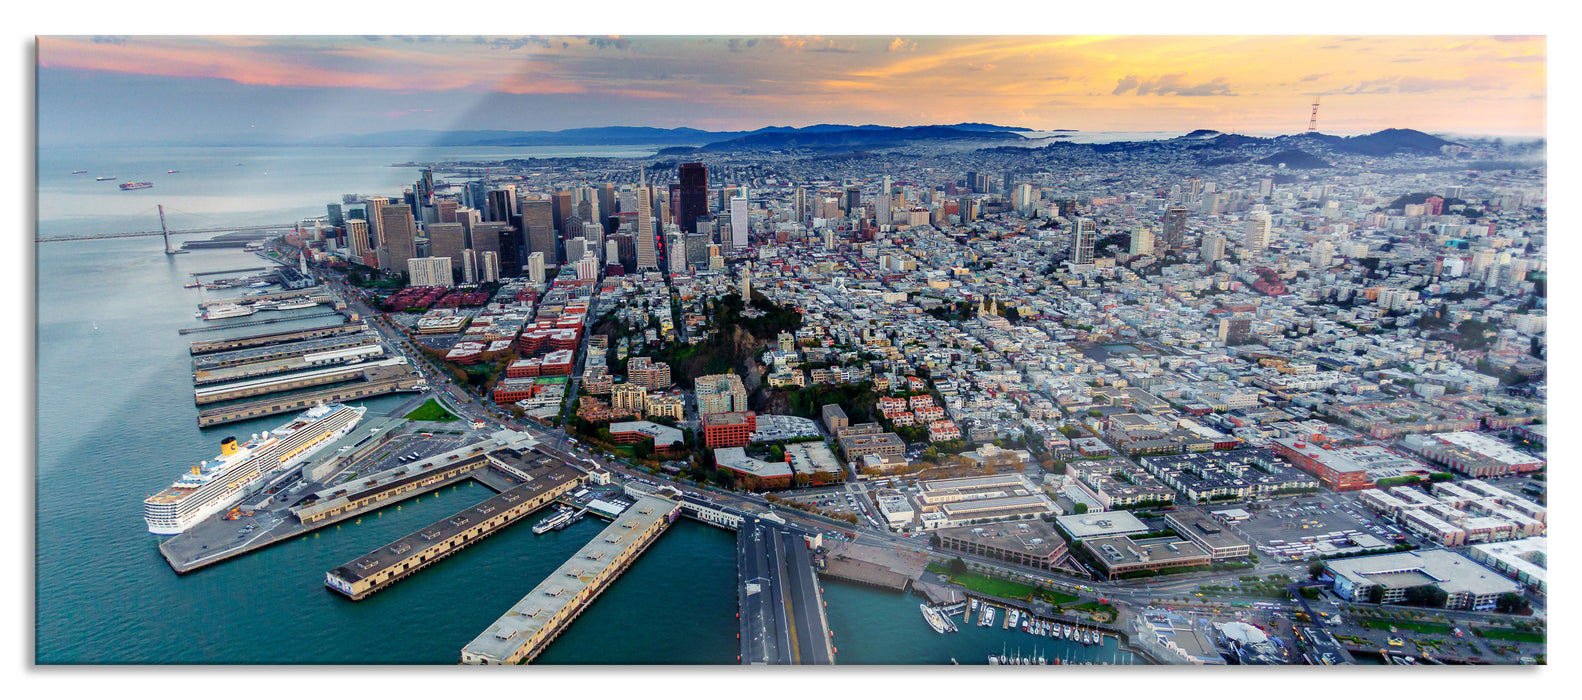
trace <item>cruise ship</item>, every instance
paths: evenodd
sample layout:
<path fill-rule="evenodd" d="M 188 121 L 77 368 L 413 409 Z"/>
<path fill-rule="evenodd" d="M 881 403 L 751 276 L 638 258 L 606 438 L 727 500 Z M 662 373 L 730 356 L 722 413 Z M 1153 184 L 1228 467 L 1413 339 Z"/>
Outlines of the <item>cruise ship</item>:
<path fill-rule="evenodd" d="M 179 534 L 201 521 L 232 506 L 246 495 L 249 487 L 280 471 L 304 462 L 321 449 L 348 433 L 359 423 L 367 409 L 339 404 L 320 404 L 275 430 L 253 435 L 247 443 L 239 444 L 234 436 L 221 441 L 221 454 L 194 467 L 165 490 L 145 499 L 145 518 L 151 533 L 159 535 Z"/>
<path fill-rule="evenodd" d="M 207 308 L 200 316 L 205 320 L 216 320 L 235 317 L 252 315 L 255 311 L 252 307 L 235 304 L 220 304 Z"/>

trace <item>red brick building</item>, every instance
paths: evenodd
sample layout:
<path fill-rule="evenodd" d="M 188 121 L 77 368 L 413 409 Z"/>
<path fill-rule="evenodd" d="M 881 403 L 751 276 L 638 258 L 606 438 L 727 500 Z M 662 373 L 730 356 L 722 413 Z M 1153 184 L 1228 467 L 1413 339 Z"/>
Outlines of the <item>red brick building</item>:
<path fill-rule="evenodd" d="M 713 413 L 702 415 L 702 421 L 706 446 L 712 449 L 722 447 L 742 447 L 749 444 L 751 435 L 756 429 L 756 414 L 750 411 L 745 412 Z"/>

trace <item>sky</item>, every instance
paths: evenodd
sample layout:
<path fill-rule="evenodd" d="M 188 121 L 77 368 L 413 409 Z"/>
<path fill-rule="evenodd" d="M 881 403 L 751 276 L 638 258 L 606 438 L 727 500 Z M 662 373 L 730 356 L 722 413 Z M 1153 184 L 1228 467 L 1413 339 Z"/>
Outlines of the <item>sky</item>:
<path fill-rule="evenodd" d="M 975 121 L 1033 128 L 1093 131 L 1188 131 L 1201 128 L 1252 134 L 1296 133 L 1306 129 L 1313 97 L 1320 98 L 1319 130 L 1351 135 L 1395 127 L 1440 133 L 1544 136 L 1547 50 L 1544 37 L 1502 36 L 520 36 L 95 36 L 40 36 L 37 40 L 38 129 L 41 146 L 296 139 L 410 129 L 548 130 L 614 125 L 736 130 L 829 123 L 905 125 Z"/>

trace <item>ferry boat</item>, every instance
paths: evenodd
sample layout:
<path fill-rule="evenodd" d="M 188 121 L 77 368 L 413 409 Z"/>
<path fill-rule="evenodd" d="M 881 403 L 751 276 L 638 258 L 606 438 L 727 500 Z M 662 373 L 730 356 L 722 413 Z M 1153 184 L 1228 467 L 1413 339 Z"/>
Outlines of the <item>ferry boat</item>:
<path fill-rule="evenodd" d="M 937 633 L 944 634 L 947 630 L 944 619 L 937 611 L 925 604 L 920 604 L 920 610 L 925 620 Z"/>
<path fill-rule="evenodd" d="M 118 179 L 117 176 L 101 176 L 95 178 L 96 181 L 101 182 L 108 181 L 112 181 Z"/>
<path fill-rule="evenodd" d="M 266 281 L 261 281 L 259 282 L 255 282 L 249 285 L 250 287 L 255 288 L 262 288 L 270 286 L 273 283 Z"/>
<path fill-rule="evenodd" d="M 553 530 L 558 530 L 570 524 L 577 513 L 569 508 L 561 508 L 553 515 L 540 522 L 533 527 L 533 531 L 535 535 L 540 535 Z"/>
<path fill-rule="evenodd" d="M 222 439 L 220 455 L 196 465 L 168 488 L 146 499 L 144 516 L 151 533 L 161 535 L 179 534 L 212 515 L 228 510 L 246 495 L 250 486 L 265 480 L 272 475 L 304 462 L 324 447 L 349 433 L 361 420 L 367 409 L 339 404 L 320 404 L 274 430 L 254 435 L 247 443 L 239 444 L 234 436 Z"/>
<path fill-rule="evenodd" d="M 154 183 L 148 182 L 127 182 L 119 185 L 119 188 L 124 191 L 152 188 Z"/>
<path fill-rule="evenodd" d="M 205 320 L 217 320 L 221 319 L 252 315 L 255 311 L 252 307 L 235 304 L 220 304 L 210 307 L 203 311 L 201 317 Z"/>
<path fill-rule="evenodd" d="M 282 303 L 277 306 L 277 310 L 291 310 L 309 308 L 317 306 L 318 302 L 306 301 L 297 301 L 291 302 Z"/>

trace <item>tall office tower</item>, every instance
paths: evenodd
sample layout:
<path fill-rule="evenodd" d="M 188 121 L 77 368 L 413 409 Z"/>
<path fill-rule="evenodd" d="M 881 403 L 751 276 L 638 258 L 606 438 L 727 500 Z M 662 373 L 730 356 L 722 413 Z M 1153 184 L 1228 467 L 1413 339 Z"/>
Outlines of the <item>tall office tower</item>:
<path fill-rule="evenodd" d="M 416 225 L 409 206 L 403 205 L 387 205 L 380 210 L 381 224 L 385 247 L 388 253 L 389 269 L 396 270 L 404 268 L 407 259 L 417 257 L 416 246 Z"/>
<path fill-rule="evenodd" d="M 507 224 L 496 222 L 482 222 L 474 224 L 471 228 L 470 236 L 467 246 L 475 250 L 480 257 L 480 265 L 482 254 L 486 251 L 492 251 L 499 254 L 503 231 L 507 228 Z"/>
<path fill-rule="evenodd" d="M 659 269 L 657 262 L 657 249 L 650 205 L 651 200 L 647 187 L 639 187 L 637 193 L 637 209 L 638 217 L 636 241 L 636 267 L 637 271 L 655 270 Z"/>
<path fill-rule="evenodd" d="M 1250 214 L 1246 222 L 1246 231 L 1244 243 L 1244 247 L 1250 251 L 1263 250 L 1269 246 L 1271 233 L 1271 219 L 1267 213 L 1256 212 Z"/>
<path fill-rule="evenodd" d="M 406 260 L 409 276 L 410 286 L 430 286 L 453 287 L 452 259 L 443 257 L 417 257 Z"/>
<path fill-rule="evenodd" d="M 1015 189 L 1014 178 L 1014 173 L 1009 171 L 1003 174 L 1003 183 L 1002 192 L 1003 196 L 1010 197 Z"/>
<path fill-rule="evenodd" d="M 734 197 L 730 200 L 731 238 L 732 247 L 739 250 L 748 247 L 748 201 L 746 197 Z"/>
<path fill-rule="evenodd" d="M 483 215 L 484 221 L 499 222 L 510 222 L 517 213 L 516 204 L 516 195 L 514 185 L 509 185 L 503 188 L 493 189 L 487 192 Z"/>
<path fill-rule="evenodd" d="M 1030 213 L 1035 207 L 1037 203 L 1036 196 L 1031 185 L 1027 183 L 1023 183 L 1016 188 L 1015 193 L 1015 197 L 1017 201 L 1017 209 L 1024 214 Z"/>
<path fill-rule="evenodd" d="M 332 226 L 340 227 L 344 225 L 345 220 L 342 211 L 342 205 L 338 203 L 329 203 L 327 206 L 327 223 Z"/>
<path fill-rule="evenodd" d="M 794 221 L 799 224 L 805 224 L 809 218 L 808 193 L 804 187 L 798 187 L 794 189 L 793 198 L 793 211 Z"/>
<path fill-rule="evenodd" d="M 466 247 L 463 226 L 459 223 L 436 223 L 428 226 L 429 250 L 429 257 L 444 257 L 449 258 L 454 266 L 460 266 L 462 259 L 462 252 Z"/>
<path fill-rule="evenodd" d="M 739 279 L 739 293 L 744 304 L 750 304 L 752 298 L 751 291 L 750 273 L 745 264 L 741 269 Z"/>
<path fill-rule="evenodd" d="M 464 284 L 474 284 L 477 282 L 478 272 L 477 256 L 475 251 L 469 248 L 462 251 L 462 276 Z"/>
<path fill-rule="evenodd" d="M 1259 189 L 1259 195 L 1265 197 L 1271 196 L 1273 189 L 1273 180 L 1270 178 L 1264 178 L 1260 180 Z"/>
<path fill-rule="evenodd" d="M 590 254 L 576 262 L 577 279 L 580 281 L 585 280 L 597 280 L 599 269 L 599 260 Z"/>
<path fill-rule="evenodd" d="M 1086 217 L 1079 217 L 1075 222 L 1075 228 L 1072 245 L 1072 263 L 1080 265 L 1092 264 L 1094 260 L 1094 249 L 1097 233 L 1097 226 L 1095 221 Z"/>
<path fill-rule="evenodd" d="M 496 252 L 491 250 L 481 252 L 480 271 L 481 282 L 497 282 L 500 278 L 501 271 L 500 264 L 500 255 Z"/>
<path fill-rule="evenodd" d="M 543 282 L 545 278 L 545 257 L 543 253 L 539 251 L 535 251 L 528 256 L 527 260 L 526 271 L 530 281 L 535 284 L 539 284 Z"/>
<path fill-rule="evenodd" d="M 591 252 L 588 240 L 579 235 L 566 240 L 566 262 L 570 263 L 580 260 Z"/>
<path fill-rule="evenodd" d="M 526 252 L 544 252 L 545 263 L 552 266 L 559 264 L 560 258 L 553 225 L 552 202 L 546 199 L 526 199 L 521 202 L 522 222 L 525 229 L 525 240 L 528 245 Z"/>
<path fill-rule="evenodd" d="M 366 221 L 362 219 L 347 219 L 345 223 L 346 233 L 349 247 L 353 256 L 361 258 L 373 252 L 375 248 L 370 237 L 368 226 Z"/>
<path fill-rule="evenodd" d="M 665 234 L 667 269 L 672 274 L 685 272 L 687 261 L 687 254 L 685 240 L 685 235 L 678 231 L 668 232 Z"/>
<path fill-rule="evenodd" d="M 434 189 L 433 184 L 433 172 L 431 167 L 425 167 L 420 171 L 420 176 L 413 188 L 417 206 L 429 206 L 433 204 Z"/>
<path fill-rule="evenodd" d="M 1329 268 L 1334 255 L 1334 247 L 1328 240 L 1317 242 L 1313 247 L 1310 258 L 1310 264 L 1315 268 L 1322 271 Z"/>
<path fill-rule="evenodd" d="M 389 204 L 389 199 L 381 196 L 376 196 L 365 199 L 365 219 L 368 223 L 373 248 L 377 250 L 385 247 L 384 236 L 381 228 L 382 218 L 381 213 L 383 208 Z"/>
<path fill-rule="evenodd" d="M 707 194 L 708 186 L 707 168 L 701 163 L 684 163 L 679 167 L 680 204 L 675 216 L 684 233 L 697 233 L 697 219 L 708 214 Z"/>
<path fill-rule="evenodd" d="M 875 220 L 878 225 L 888 225 L 892 223 L 891 206 L 891 198 L 889 194 L 885 192 L 881 192 L 875 200 L 876 209 Z"/>
<path fill-rule="evenodd" d="M 618 232 L 609 238 L 616 245 L 617 257 L 608 259 L 612 261 L 617 261 L 628 271 L 637 271 L 637 251 L 634 234 L 623 232 Z"/>
<path fill-rule="evenodd" d="M 459 207 L 455 210 L 453 219 L 455 222 L 463 224 L 470 235 L 471 225 L 482 222 L 481 211 L 477 209 L 469 207 Z"/>
<path fill-rule="evenodd" d="M 716 209 L 721 212 L 729 212 L 729 202 L 730 198 L 738 195 L 738 188 L 734 187 L 723 187 L 717 191 L 719 200 Z"/>
<path fill-rule="evenodd" d="M 1133 227 L 1131 234 L 1130 248 L 1129 252 L 1133 255 L 1139 256 L 1152 255 L 1154 251 L 1154 236 L 1152 230 L 1143 226 Z"/>
<path fill-rule="evenodd" d="M 656 204 L 657 218 L 661 228 L 673 225 L 673 218 L 670 205 L 668 200 L 661 200 Z"/>
<path fill-rule="evenodd" d="M 481 211 L 484 207 L 486 202 L 486 192 L 489 186 L 484 182 L 479 180 L 477 181 L 470 181 L 466 183 L 463 193 L 463 202 L 470 208 L 477 209 Z"/>
<path fill-rule="evenodd" d="M 667 184 L 669 207 L 671 218 L 669 223 L 673 223 L 680 224 L 682 195 L 681 197 L 682 188 L 680 182 L 675 182 Z"/>
<path fill-rule="evenodd" d="M 436 209 L 438 223 L 457 223 L 457 218 L 456 212 L 460 209 L 460 203 L 453 199 L 440 199 L 435 201 L 434 205 Z"/>
<path fill-rule="evenodd" d="M 974 213 L 974 202 L 969 196 L 961 196 L 958 201 L 958 214 L 959 218 L 962 223 L 969 223 L 975 220 Z"/>
<path fill-rule="evenodd" d="M 524 248 L 525 235 L 521 228 L 514 226 L 505 226 L 499 229 L 498 244 L 498 257 L 501 275 L 515 277 L 521 275 L 523 260 L 526 252 Z"/>
<path fill-rule="evenodd" d="M 964 186 L 969 189 L 973 189 L 978 179 L 978 173 L 974 171 L 969 171 L 965 173 Z"/>
<path fill-rule="evenodd" d="M 698 270 L 706 269 L 708 264 L 708 248 L 710 241 L 710 235 L 703 233 L 684 234 L 685 264 L 689 265 Z"/>
<path fill-rule="evenodd" d="M 1206 264 L 1212 264 L 1225 257 L 1225 246 L 1226 240 L 1224 236 L 1218 233 L 1208 233 L 1203 236 L 1200 242 L 1200 260 Z"/>
<path fill-rule="evenodd" d="M 567 238 L 564 226 L 565 220 L 574 214 L 573 192 L 568 190 L 561 190 L 553 193 L 551 201 L 553 231 L 560 233 L 562 239 Z"/>
<path fill-rule="evenodd" d="M 598 219 L 589 219 L 604 222 L 617 213 L 614 184 L 608 182 L 603 184 L 598 193 Z M 616 229 L 606 223 L 604 227 L 605 236 L 613 233 Z"/>
<path fill-rule="evenodd" d="M 1171 205 L 1165 213 L 1162 224 L 1163 234 L 1166 251 L 1179 252 L 1184 251 L 1184 240 L 1188 210 L 1182 205 Z"/>
<path fill-rule="evenodd" d="M 849 217 L 856 217 L 860 215 L 861 205 L 861 187 L 852 186 L 845 189 L 845 204 L 844 208 Z"/>

